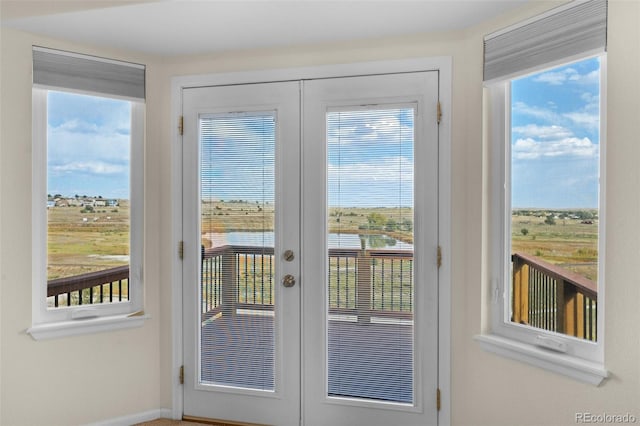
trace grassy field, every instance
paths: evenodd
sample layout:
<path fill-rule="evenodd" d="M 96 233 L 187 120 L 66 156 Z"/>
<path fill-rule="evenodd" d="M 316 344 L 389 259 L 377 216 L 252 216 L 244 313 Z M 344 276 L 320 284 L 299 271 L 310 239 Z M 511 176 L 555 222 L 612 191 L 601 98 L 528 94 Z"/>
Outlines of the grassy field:
<path fill-rule="evenodd" d="M 129 205 L 127 200 L 119 200 L 119 207 L 96 207 L 93 212 L 88 212 L 81 207 L 53 207 L 48 209 L 49 228 L 48 235 L 49 263 L 48 268 L 48 279 L 64 277 L 128 264 L 129 244 Z M 570 211 L 514 210 L 512 217 L 512 249 L 540 257 L 546 260 L 577 272 L 593 280 L 597 280 L 598 234 L 598 222 L 595 211 L 587 211 L 588 220 Z M 330 208 L 328 218 L 329 233 L 384 234 L 408 243 L 413 243 L 412 209 L 370 208 Z M 202 232 L 263 231 L 273 231 L 274 204 L 258 204 L 244 201 L 202 202 Z M 203 244 L 208 247 L 211 242 L 204 240 Z"/>
<path fill-rule="evenodd" d="M 583 211 L 579 218 L 576 212 L 567 211 L 521 210 L 514 210 L 512 217 L 512 252 L 522 252 L 539 257 L 547 261 L 578 273 L 597 282 L 598 239 L 598 223 L 596 210 Z"/>
<path fill-rule="evenodd" d="M 328 224 L 330 233 L 375 234 L 383 233 L 398 240 L 408 243 L 413 243 L 413 215 L 410 208 L 397 209 L 380 207 L 374 208 L 354 208 L 330 208 Z M 260 204 L 243 201 L 224 201 L 206 202 L 202 201 L 202 233 L 246 232 L 273 231 L 274 223 L 274 204 Z M 207 240 L 203 240 L 204 247 L 209 247 L 211 243 Z"/>
<path fill-rule="evenodd" d="M 129 264 L 129 204 L 127 200 L 119 200 L 119 207 L 95 207 L 93 213 L 82 207 L 49 207 L 48 212 L 48 279 L 67 277 Z"/>

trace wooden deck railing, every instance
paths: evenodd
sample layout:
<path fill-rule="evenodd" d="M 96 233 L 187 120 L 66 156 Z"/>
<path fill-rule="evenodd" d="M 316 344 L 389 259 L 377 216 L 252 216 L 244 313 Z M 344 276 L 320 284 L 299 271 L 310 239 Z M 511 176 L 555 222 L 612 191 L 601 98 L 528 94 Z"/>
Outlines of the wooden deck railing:
<path fill-rule="evenodd" d="M 54 307 L 90 304 L 119 302 L 124 300 L 128 300 L 129 290 L 129 265 L 63 278 L 56 279 L 48 281 L 47 290 L 47 295 Z"/>
<path fill-rule="evenodd" d="M 598 292 L 596 283 L 580 275 L 545 261 L 537 257 L 521 253 L 514 253 L 512 257 L 513 275 L 512 320 L 514 322 L 593 341 L 597 341 L 597 306 Z"/>
<path fill-rule="evenodd" d="M 331 314 L 356 316 L 359 322 L 369 322 L 372 316 L 411 319 L 413 314 L 413 251 L 385 250 L 329 249 L 329 309 Z M 273 248 L 268 248 L 227 245 L 220 247 L 202 249 L 201 283 L 202 287 L 202 317 L 203 321 L 221 313 L 235 315 L 238 309 L 273 310 L 275 269 L 274 270 Z"/>

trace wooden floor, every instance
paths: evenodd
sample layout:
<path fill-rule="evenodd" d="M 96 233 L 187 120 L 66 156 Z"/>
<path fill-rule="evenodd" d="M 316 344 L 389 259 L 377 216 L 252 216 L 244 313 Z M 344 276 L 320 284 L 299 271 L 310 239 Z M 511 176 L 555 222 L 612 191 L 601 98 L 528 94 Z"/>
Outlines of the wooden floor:
<path fill-rule="evenodd" d="M 333 320 L 329 322 L 328 357 L 328 389 L 330 395 L 409 403 L 413 402 L 413 326 L 405 324 L 376 323 L 360 324 L 354 322 Z M 239 314 L 234 317 L 220 318 L 208 321 L 202 328 L 202 380 L 211 383 L 266 390 L 274 389 L 273 316 Z"/>

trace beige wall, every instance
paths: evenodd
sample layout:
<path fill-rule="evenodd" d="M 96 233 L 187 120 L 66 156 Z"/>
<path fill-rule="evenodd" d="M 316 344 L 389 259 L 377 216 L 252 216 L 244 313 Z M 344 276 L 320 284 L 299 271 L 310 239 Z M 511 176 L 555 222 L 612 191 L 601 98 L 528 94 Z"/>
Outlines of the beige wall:
<path fill-rule="evenodd" d="M 118 52 L 90 49 L 39 38 L 26 34 L 3 29 L 1 42 L 2 74 L 2 114 L 0 170 L 2 207 L 0 214 L 2 237 L 2 250 L 0 254 L 2 296 L 0 310 L 1 315 L 0 370 L 1 383 L 2 425 L 66 425 L 81 424 L 159 408 L 159 326 L 160 320 L 158 278 L 158 218 L 157 208 L 160 189 L 157 183 L 156 152 L 152 142 L 158 138 L 157 126 L 150 107 L 146 150 L 145 279 L 145 309 L 152 317 L 142 328 L 37 342 L 24 332 L 31 324 L 31 173 L 31 45 L 36 44 L 131 60 L 144 63 L 146 58 L 122 55 Z"/>
<path fill-rule="evenodd" d="M 609 0 L 607 132 L 606 186 L 607 210 L 605 277 L 606 282 L 605 343 L 605 365 L 612 375 L 602 386 L 595 387 L 481 351 L 470 339 L 480 328 L 482 306 L 477 303 L 489 292 L 486 283 L 479 285 L 482 264 L 479 253 L 483 245 L 478 233 L 484 223 L 480 220 L 482 197 L 488 193 L 488 187 L 481 188 L 479 183 L 482 176 L 474 165 L 482 159 L 479 151 L 468 152 L 467 163 L 475 178 L 470 180 L 466 189 L 468 196 L 466 228 L 467 232 L 466 279 L 464 283 L 454 283 L 454 321 L 465 320 L 461 330 L 454 330 L 453 367 L 454 424 L 463 425 L 575 425 L 575 412 L 622 414 L 630 412 L 640 421 L 640 338 L 637 326 L 640 316 L 637 304 L 640 299 L 640 279 L 634 272 L 640 250 L 639 230 L 634 223 L 640 211 L 640 192 L 634 190 L 640 177 L 637 159 L 640 152 L 638 141 L 640 130 L 640 85 L 638 79 L 640 68 L 640 2 Z M 467 93 L 474 112 L 469 117 L 466 144 L 478 147 L 481 143 L 481 101 L 479 68 L 482 54 L 481 34 L 488 33 L 508 22 L 495 25 L 485 25 L 470 33 L 469 46 L 474 63 L 475 76 L 466 81 L 472 85 Z M 492 171 L 484 170 L 485 179 Z M 457 303 L 462 303 L 462 309 L 456 309 Z"/>
<path fill-rule="evenodd" d="M 141 329 L 36 343 L 22 332 L 30 325 L 30 273 L 29 215 L 30 149 L 30 35 L 2 30 L 2 127 L 0 151 L 1 227 L 3 242 L 1 249 L 2 293 L 0 309 L 2 418 L 0 424 L 49 424 L 53 417 L 66 425 L 172 406 L 171 264 L 175 251 L 171 244 L 171 136 L 175 129 L 175 117 L 171 117 L 171 76 L 444 55 L 453 56 L 452 195 L 452 421 L 454 425 L 573 425 L 575 412 L 634 413 L 640 418 L 640 321 L 640 280 L 634 272 L 640 256 L 637 219 L 640 209 L 640 168 L 636 166 L 640 153 L 640 85 L 640 3 L 636 1 L 610 0 L 609 31 L 607 194 L 608 199 L 607 258 L 606 365 L 612 377 L 598 388 L 483 352 L 471 338 L 480 331 L 484 313 L 481 300 L 484 295 L 483 226 L 491 212 L 483 211 L 487 190 L 482 183 L 489 170 L 483 170 L 482 160 L 488 146 L 483 145 L 482 106 L 482 36 L 558 3 L 535 2 L 521 11 L 463 32 L 294 48 L 249 51 L 185 58 L 131 58 L 149 65 L 148 77 L 146 168 L 145 309 L 154 317 Z M 40 39 L 39 43 L 59 48 L 59 43 Z M 122 52 L 100 52 L 124 59 Z M 81 402 L 71 409 L 65 404 L 76 399 Z M 76 371 L 88 372 L 80 377 L 72 373 Z M 38 410 L 33 409 L 33 401 L 38 401 Z"/>

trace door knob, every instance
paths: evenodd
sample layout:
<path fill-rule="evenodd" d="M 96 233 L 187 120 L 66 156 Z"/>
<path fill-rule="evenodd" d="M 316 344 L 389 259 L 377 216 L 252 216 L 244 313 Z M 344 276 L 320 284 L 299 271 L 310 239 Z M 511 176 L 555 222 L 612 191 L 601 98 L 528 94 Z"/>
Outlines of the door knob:
<path fill-rule="evenodd" d="M 293 251 L 291 250 L 286 250 L 283 255 L 283 257 L 286 261 L 290 262 L 294 260 L 295 256 Z"/>
<path fill-rule="evenodd" d="M 282 282 L 283 286 L 287 288 L 293 287 L 295 285 L 296 281 L 294 276 L 290 274 L 288 274 L 283 277 Z"/>

